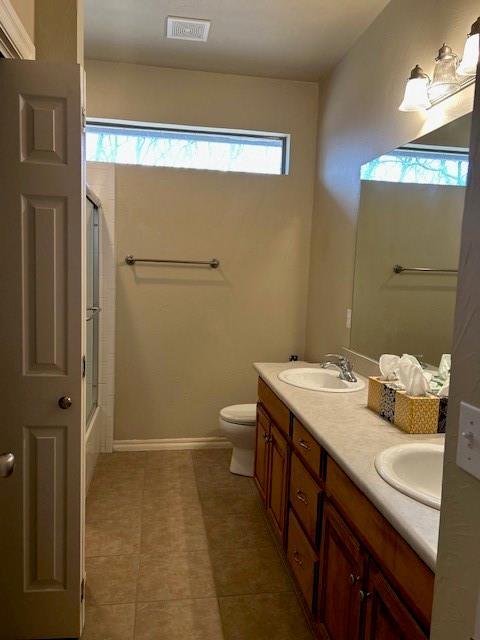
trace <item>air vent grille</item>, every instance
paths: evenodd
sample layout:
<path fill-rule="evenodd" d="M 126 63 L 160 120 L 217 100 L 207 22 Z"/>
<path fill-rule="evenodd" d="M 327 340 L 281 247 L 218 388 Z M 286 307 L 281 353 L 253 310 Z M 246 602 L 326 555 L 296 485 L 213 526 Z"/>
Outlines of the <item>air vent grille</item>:
<path fill-rule="evenodd" d="M 167 38 L 193 41 L 206 42 L 207 40 L 210 27 L 210 21 L 187 18 L 173 17 L 169 16 L 167 19 Z"/>

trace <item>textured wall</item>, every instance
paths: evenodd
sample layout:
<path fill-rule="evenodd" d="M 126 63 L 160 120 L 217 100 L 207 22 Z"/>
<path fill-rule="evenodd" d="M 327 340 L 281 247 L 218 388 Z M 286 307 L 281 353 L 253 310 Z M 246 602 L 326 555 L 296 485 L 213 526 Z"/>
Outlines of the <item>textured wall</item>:
<path fill-rule="evenodd" d="M 218 409 L 227 404 L 256 401 L 256 377 L 251 365 L 254 360 L 285 360 L 290 353 L 304 353 L 311 216 L 312 212 L 317 114 L 317 84 L 178 71 L 131 65 L 91 62 L 87 63 L 87 107 L 89 116 L 287 132 L 292 134 L 291 172 L 287 177 L 127 166 L 116 167 L 117 317 L 115 439 L 138 439 L 216 436 Z M 129 252 L 141 256 L 206 259 L 215 256 L 222 261 L 218 271 L 177 267 L 125 266 L 124 259 Z"/>
<path fill-rule="evenodd" d="M 424 114 L 398 112 L 398 108 L 410 70 L 417 62 L 422 64 L 427 72 L 431 73 L 436 52 L 444 40 L 461 53 L 469 27 L 478 15 L 478 3 L 474 0 L 459 0 L 454 3 L 448 0 L 392 0 L 327 79 L 321 83 L 319 121 L 318 160 L 315 206 L 312 231 L 312 249 L 307 338 L 307 356 L 315 361 L 323 353 L 349 345 L 349 332 L 346 326 L 346 308 L 351 308 L 355 250 L 356 228 L 360 190 L 360 168 L 363 163 L 418 137 L 471 110 L 473 90 L 467 90 Z"/>

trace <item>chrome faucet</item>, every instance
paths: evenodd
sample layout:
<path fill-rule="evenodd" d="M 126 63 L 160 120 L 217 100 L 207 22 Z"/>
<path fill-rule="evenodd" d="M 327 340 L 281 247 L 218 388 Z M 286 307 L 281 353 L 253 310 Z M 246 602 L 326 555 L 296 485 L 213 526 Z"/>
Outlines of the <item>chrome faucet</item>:
<path fill-rule="evenodd" d="M 357 379 L 353 372 L 352 364 L 345 356 L 337 354 L 327 354 L 324 356 L 325 360 L 320 363 L 320 368 L 325 368 L 331 365 L 337 367 L 340 371 L 339 378 L 345 381 L 350 382 L 357 382 Z"/>

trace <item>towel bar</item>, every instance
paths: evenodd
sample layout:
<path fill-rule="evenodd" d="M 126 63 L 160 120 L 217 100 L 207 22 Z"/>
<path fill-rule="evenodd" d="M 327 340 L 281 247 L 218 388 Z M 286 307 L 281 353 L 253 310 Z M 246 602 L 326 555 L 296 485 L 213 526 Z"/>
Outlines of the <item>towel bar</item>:
<path fill-rule="evenodd" d="M 411 272 L 415 272 L 438 273 L 446 273 L 457 274 L 459 270 L 453 269 L 440 269 L 430 268 L 408 267 L 404 267 L 401 265 L 397 264 L 393 266 L 393 273 L 399 274 L 406 271 Z"/>
<path fill-rule="evenodd" d="M 132 255 L 127 255 L 125 259 L 126 264 L 131 265 L 135 265 L 136 262 L 140 262 L 144 263 L 146 262 L 168 264 L 196 265 L 209 265 L 212 269 L 216 269 L 221 265 L 218 259 L 214 258 L 208 261 L 175 260 L 169 259 L 158 259 L 136 258 Z"/>

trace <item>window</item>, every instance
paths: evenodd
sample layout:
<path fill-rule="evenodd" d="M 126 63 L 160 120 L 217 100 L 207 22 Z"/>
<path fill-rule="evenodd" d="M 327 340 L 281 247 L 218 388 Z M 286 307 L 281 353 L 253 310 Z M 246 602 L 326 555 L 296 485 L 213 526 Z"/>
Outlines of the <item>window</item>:
<path fill-rule="evenodd" d="M 282 175 L 288 173 L 288 156 L 289 136 L 285 134 L 254 133 L 222 130 L 180 128 L 122 125 L 98 122 L 91 122 L 87 125 L 86 142 L 86 155 L 88 161 L 168 167 Z"/>
<path fill-rule="evenodd" d="M 389 154 L 381 156 L 362 166 L 361 171 L 361 179 L 366 180 L 424 184 L 466 186 L 469 165 L 468 152 L 455 152 L 436 150 L 424 150 L 412 148 L 401 148 Z"/>

